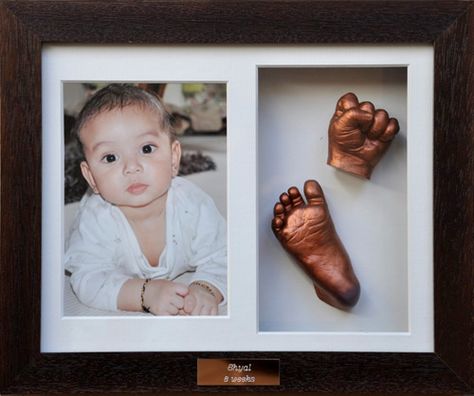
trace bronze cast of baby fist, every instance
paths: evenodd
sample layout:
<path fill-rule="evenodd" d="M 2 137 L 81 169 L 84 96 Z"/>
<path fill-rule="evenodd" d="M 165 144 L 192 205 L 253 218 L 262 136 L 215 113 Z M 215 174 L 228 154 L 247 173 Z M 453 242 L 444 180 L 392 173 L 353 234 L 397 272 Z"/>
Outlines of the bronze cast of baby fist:
<path fill-rule="evenodd" d="M 360 286 L 352 268 L 351 261 L 335 230 L 322 189 L 315 180 L 307 180 L 304 186 L 304 192 L 307 202 L 306 204 L 296 186 L 289 188 L 287 193 L 280 194 L 280 201 L 274 205 L 274 217 L 272 221 L 272 230 L 284 249 L 297 259 L 314 283 L 317 295 L 321 300 L 339 309 L 347 309 L 354 306 L 358 301 L 360 293 Z"/>
<path fill-rule="evenodd" d="M 344 171 L 370 179 L 371 174 L 374 168 L 389 147 L 394 137 L 399 132 L 399 124 L 396 118 L 390 118 L 387 112 L 381 108 L 376 110 L 372 102 L 365 102 L 359 103 L 357 96 L 352 93 L 347 93 L 340 98 L 337 104 L 335 112 L 330 122 L 328 134 L 329 140 L 328 164 Z"/>

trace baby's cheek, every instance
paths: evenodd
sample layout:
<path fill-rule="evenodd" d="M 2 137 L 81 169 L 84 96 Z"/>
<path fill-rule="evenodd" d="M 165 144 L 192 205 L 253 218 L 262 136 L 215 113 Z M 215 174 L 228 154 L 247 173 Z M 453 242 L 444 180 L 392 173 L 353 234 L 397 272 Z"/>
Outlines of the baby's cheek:
<path fill-rule="evenodd" d="M 120 172 L 116 169 L 108 169 L 110 170 L 105 170 L 100 172 L 96 178 L 97 185 L 107 190 L 112 190 L 116 186 L 119 181 L 120 176 Z"/>

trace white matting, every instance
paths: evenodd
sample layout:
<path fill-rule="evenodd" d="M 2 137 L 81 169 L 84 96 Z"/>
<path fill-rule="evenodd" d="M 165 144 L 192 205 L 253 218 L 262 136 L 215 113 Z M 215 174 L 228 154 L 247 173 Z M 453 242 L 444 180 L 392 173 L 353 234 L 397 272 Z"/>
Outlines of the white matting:
<path fill-rule="evenodd" d="M 46 352 L 89 351 L 229 351 L 235 350 L 274 351 L 433 351 L 432 228 L 432 157 L 433 49 L 429 46 L 184 46 L 44 46 L 43 51 L 43 209 L 41 351 Z M 228 126 L 228 175 L 227 188 L 229 267 L 228 316 L 212 318 L 100 317 L 63 317 L 63 201 L 62 81 L 156 81 L 178 82 L 187 81 L 227 82 Z M 295 172 L 282 178 L 278 167 L 268 176 L 272 180 L 262 180 L 258 166 L 277 166 L 274 162 L 282 160 L 283 153 L 266 154 L 257 134 L 258 86 L 258 67 L 307 68 L 334 67 L 407 67 L 406 150 L 407 160 L 406 197 L 390 179 L 378 180 L 384 167 L 393 168 L 397 148 L 393 147 L 375 171 L 373 184 L 382 192 L 387 189 L 400 192 L 400 200 L 406 199 L 406 226 L 383 223 L 384 229 L 397 226 L 406 236 L 406 263 L 399 263 L 409 281 L 401 282 L 393 265 L 388 269 L 397 275 L 397 284 L 391 285 L 390 277 L 384 277 L 387 288 L 402 288 L 396 297 L 407 301 L 400 315 L 386 326 L 353 326 L 351 320 L 321 329 L 285 326 L 284 331 L 269 331 L 278 325 L 263 309 L 273 310 L 272 316 L 286 316 L 287 310 L 271 308 L 259 290 L 263 276 L 270 276 L 263 266 L 259 268 L 259 251 L 265 238 L 260 225 L 267 221 L 277 193 L 314 175 L 309 163 L 307 173 L 301 171 L 303 155 L 294 153 L 286 159 Z M 350 239 L 361 232 L 361 224 L 340 225 L 346 217 L 344 206 L 337 201 L 351 190 L 363 195 L 366 187 L 353 185 L 348 189 L 345 183 L 356 183 L 340 175 L 331 180 L 324 175 L 322 182 L 330 199 L 330 208 L 339 232 L 352 257 L 363 288 L 360 315 L 367 315 L 369 304 L 381 304 L 366 293 L 375 289 L 378 281 L 367 269 L 375 264 L 372 258 L 360 258 Z M 374 249 L 387 249 L 387 258 L 392 252 L 392 239 L 382 240 L 378 231 L 377 240 L 381 246 L 374 246 L 367 237 L 361 243 Z M 318 132 L 327 129 L 328 115 L 317 120 Z M 325 163 L 324 144 L 313 148 Z M 294 133 L 303 126 L 289 122 L 287 133 Z M 368 97 L 361 96 L 383 107 L 382 96 Z M 316 111 L 305 106 L 292 109 L 300 114 Z M 305 84 L 293 86 L 309 97 Z M 307 134 L 300 142 L 304 145 L 312 145 Z M 275 286 L 275 296 L 288 291 Z M 258 187 L 268 182 L 269 191 Z M 270 201 L 259 202 L 266 193 Z M 322 315 L 320 320 L 328 323 L 328 316 Z M 282 138 L 283 133 L 275 133 L 276 140 Z M 315 297 L 310 293 L 304 303 Z M 367 207 L 367 217 L 374 212 Z M 268 238 L 267 242 L 274 245 L 275 241 Z M 399 315 L 394 311 L 386 317 Z"/>

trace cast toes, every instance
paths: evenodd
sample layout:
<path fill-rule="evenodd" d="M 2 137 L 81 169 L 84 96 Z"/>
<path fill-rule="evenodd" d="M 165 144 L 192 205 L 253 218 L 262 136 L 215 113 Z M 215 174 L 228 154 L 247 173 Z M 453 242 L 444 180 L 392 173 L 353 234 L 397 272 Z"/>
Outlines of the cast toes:
<path fill-rule="evenodd" d="M 324 195 L 321 187 L 317 181 L 315 180 L 307 180 L 304 185 L 304 193 L 308 201 L 308 204 L 312 205 L 316 205 L 324 203 Z"/>

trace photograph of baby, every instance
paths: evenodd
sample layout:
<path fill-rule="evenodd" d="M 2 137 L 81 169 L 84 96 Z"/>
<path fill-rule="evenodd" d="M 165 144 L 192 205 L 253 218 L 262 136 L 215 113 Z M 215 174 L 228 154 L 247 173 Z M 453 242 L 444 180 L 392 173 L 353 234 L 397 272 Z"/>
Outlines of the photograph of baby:
<path fill-rule="evenodd" d="M 63 83 L 65 148 L 65 204 L 64 217 L 65 251 L 64 316 L 138 315 L 193 316 L 227 315 L 226 144 L 226 85 L 198 83 L 155 84 L 143 83 L 82 83 Z"/>

